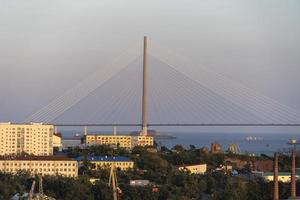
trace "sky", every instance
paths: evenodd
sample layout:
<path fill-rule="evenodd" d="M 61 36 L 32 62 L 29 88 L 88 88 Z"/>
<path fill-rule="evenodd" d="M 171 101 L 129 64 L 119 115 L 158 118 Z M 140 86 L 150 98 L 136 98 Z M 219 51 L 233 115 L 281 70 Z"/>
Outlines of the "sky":
<path fill-rule="evenodd" d="M 293 109 L 300 111 L 300 0 L 234 0 L 228 1 L 206 0 L 108 0 L 87 0 L 83 1 L 75 0 L 0 0 L 0 121 L 21 121 L 44 106 L 83 79 L 101 68 L 119 55 L 131 45 L 142 41 L 142 36 L 147 35 L 152 40 L 169 48 L 187 57 L 195 64 L 202 64 Z"/>

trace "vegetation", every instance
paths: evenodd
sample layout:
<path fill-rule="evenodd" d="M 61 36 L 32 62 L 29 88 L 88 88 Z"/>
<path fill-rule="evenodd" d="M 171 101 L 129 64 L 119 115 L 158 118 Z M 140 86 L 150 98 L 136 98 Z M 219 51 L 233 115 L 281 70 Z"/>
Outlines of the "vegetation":
<path fill-rule="evenodd" d="M 207 163 L 212 167 L 216 167 L 223 163 L 226 157 L 237 157 L 237 155 L 226 154 L 203 154 L 199 150 L 192 146 L 188 150 L 179 145 L 176 145 L 172 150 L 162 146 L 161 151 L 155 152 L 148 151 L 147 148 L 137 147 L 130 152 L 124 149 L 113 149 L 107 146 L 96 146 L 85 149 L 75 148 L 69 151 L 68 155 L 72 157 L 94 155 L 107 155 L 114 156 L 118 155 L 127 156 L 135 161 L 135 168 L 131 170 L 117 172 L 119 185 L 122 190 L 121 199 L 124 200 L 198 200 L 202 199 L 215 200 L 272 200 L 272 195 L 273 183 L 266 182 L 261 178 L 248 179 L 227 175 L 221 172 L 211 171 L 204 175 L 190 174 L 188 172 L 178 171 L 176 166 L 184 164 Z M 108 185 L 109 169 L 104 169 L 95 171 L 92 164 L 86 161 L 80 168 L 80 176 L 77 178 L 53 177 L 48 176 L 44 178 L 44 192 L 48 195 L 60 200 L 112 200 L 112 190 Z M 28 192 L 34 178 L 25 173 L 20 172 L 16 175 L 6 174 L 0 174 L 0 199 L 6 200 L 11 198 L 13 194 L 17 193 Z M 146 187 L 134 187 L 129 185 L 129 181 L 133 179 L 148 179 L 152 184 Z M 280 183 L 280 198 L 287 198 L 289 195 L 289 184 Z M 90 181 L 91 177 L 100 179 L 93 184 Z M 299 180 L 296 187 L 300 188 Z M 247 156 L 243 159 L 249 159 Z"/>

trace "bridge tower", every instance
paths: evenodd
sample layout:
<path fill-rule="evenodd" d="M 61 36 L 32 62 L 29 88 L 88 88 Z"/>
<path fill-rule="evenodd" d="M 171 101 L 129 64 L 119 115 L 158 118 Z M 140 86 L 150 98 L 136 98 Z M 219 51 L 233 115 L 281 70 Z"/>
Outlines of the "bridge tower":
<path fill-rule="evenodd" d="M 142 103 L 142 130 L 141 135 L 145 135 L 146 136 L 148 131 L 147 112 L 147 39 L 148 41 L 147 36 L 144 36 L 143 56 L 143 86 Z"/>

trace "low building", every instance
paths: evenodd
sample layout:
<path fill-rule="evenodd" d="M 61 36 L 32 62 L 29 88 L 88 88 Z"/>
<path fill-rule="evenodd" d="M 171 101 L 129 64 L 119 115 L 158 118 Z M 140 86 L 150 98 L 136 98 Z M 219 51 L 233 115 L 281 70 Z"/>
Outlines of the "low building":
<path fill-rule="evenodd" d="M 254 170 L 259 171 L 265 172 L 272 171 L 273 169 L 273 161 L 271 160 L 257 160 L 259 161 L 255 161 L 252 163 Z"/>
<path fill-rule="evenodd" d="M 138 136 L 131 136 L 132 140 L 132 141 L 133 146 L 131 147 L 138 146 L 153 146 L 154 144 L 154 137 L 152 136 L 147 136 L 142 135 Z"/>
<path fill-rule="evenodd" d="M 92 134 L 88 134 L 84 136 L 84 141 L 86 145 L 113 145 L 118 146 L 124 148 L 128 148 L 130 149 L 136 146 L 153 146 L 154 142 L 153 136 L 139 136 L 119 135 L 110 135 Z"/>
<path fill-rule="evenodd" d="M 90 178 L 89 180 L 91 184 L 95 185 L 97 181 L 101 180 L 99 179 L 101 178 Z"/>
<path fill-rule="evenodd" d="M 7 173 L 16 173 L 22 171 L 28 172 L 33 175 L 41 174 L 42 175 L 60 175 L 68 177 L 78 177 L 78 163 L 74 160 L 66 157 L 56 156 L 24 156 L 14 157 L 0 157 L 0 171 Z"/>
<path fill-rule="evenodd" d="M 178 167 L 179 170 L 181 170 L 189 172 L 192 174 L 202 174 L 206 173 L 207 169 L 207 164 L 198 164 L 194 165 L 190 165 L 182 166 Z"/>
<path fill-rule="evenodd" d="M 130 180 L 130 186 L 147 186 L 151 183 L 150 182 L 149 180 Z"/>
<path fill-rule="evenodd" d="M 278 181 L 284 182 L 286 183 L 291 181 L 291 173 L 289 172 L 278 172 Z M 275 174 L 272 172 L 266 172 L 262 174 L 264 175 L 262 176 L 266 179 L 265 180 L 269 181 L 273 181 L 274 179 L 273 175 Z M 300 178 L 300 171 L 299 167 L 296 171 L 296 179 L 299 180 Z"/>
<path fill-rule="evenodd" d="M 227 158 L 226 160 L 225 158 L 225 163 L 226 165 L 230 165 L 234 168 L 239 168 L 237 169 L 245 168 L 247 166 L 248 162 L 237 158 Z"/>
<path fill-rule="evenodd" d="M 93 156 L 85 158 L 83 157 L 79 157 L 75 159 L 81 164 L 85 160 L 90 162 L 95 165 L 95 169 L 110 168 L 112 164 L 115 164 L 115 167 L 120 169 L 121 170 L 125 170 L 132 169 L 134 165 L 134 162 L 129 159 L 130 158 L 119 156 L 114 157 L 108 156 Z"/>
<path fill-rule="evenodd" d="M 233 169 L 231 165 L 220 165 L 220 167 L 218 167 L 214 170 L 217 171 L 221 171 L 227 173 L 231 173 Z"/>

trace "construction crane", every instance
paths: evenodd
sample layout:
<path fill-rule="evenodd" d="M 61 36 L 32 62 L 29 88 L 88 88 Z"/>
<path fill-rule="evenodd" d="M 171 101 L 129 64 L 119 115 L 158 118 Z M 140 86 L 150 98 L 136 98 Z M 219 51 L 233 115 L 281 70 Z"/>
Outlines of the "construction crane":
<path fill-rule="evenodd" d="M 120 195 L 122 192 L 120 188 L 119 189 L 118 184 L 116 172 L 115 163 L 112 163 L 110 173 L 109 181 L 108 185 L 112 187 L 113 191 L 113 200 L 119 200 L 120 196 Z"/>
<path fill-rule="evenodd" d="M 43 184 L 42 175 L 39 175 L 39 191 L 38 193 L 34 193 L 35 185 L 36 183 L 34 179 L 32 186 L 31 185 L 31 189 L 28 196 L 28 200 L 55 200 L 54 198 L 46 196 L 43 192 Z"/>
<path fill-rule="evenodd" d="M 28 200 L 32 200 L 35 186 L 35 182 L 36 184 L 35 179 L 32 184 L 31 189 L 29 193 Z"/>

